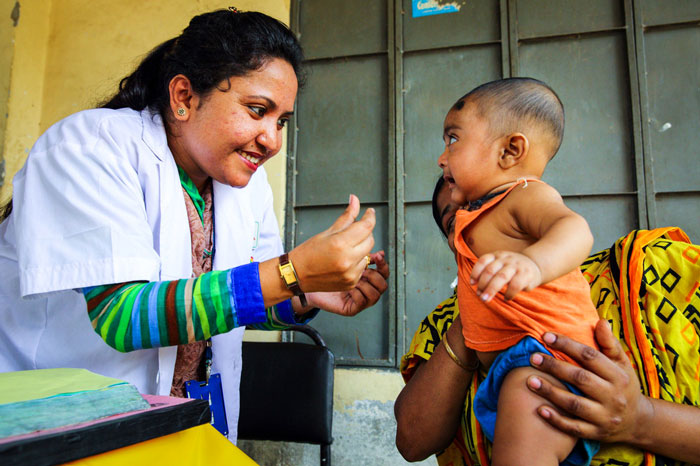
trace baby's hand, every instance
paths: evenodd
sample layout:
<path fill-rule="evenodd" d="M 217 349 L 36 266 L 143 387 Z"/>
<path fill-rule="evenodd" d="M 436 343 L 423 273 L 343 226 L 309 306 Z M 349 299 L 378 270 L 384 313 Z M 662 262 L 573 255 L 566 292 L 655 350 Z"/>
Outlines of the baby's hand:
<path fill-rule="evenodd" d="M 474 267 L 470 277 L 471 285 L 477 285 L 477 292 L 482 300 L 487 302 L 506 285 L 505 300 L 512 299 L 519 291 L 528 291 L 540 285 L 542 278 L 541 271 L 535 262 L 524 254 L 507 251 L 498 251 L 481 256 Z"/>

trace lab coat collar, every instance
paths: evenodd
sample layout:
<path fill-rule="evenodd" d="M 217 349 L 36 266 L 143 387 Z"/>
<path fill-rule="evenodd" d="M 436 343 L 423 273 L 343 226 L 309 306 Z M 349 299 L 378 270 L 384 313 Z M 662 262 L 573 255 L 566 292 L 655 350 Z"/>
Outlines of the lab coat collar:
<path fill-rule="evenodd" d="M 140 112 L 143 126 L 142 134 L 142 138 L 144 142 L 151 150 L 158 159 L 163 162 L 165 154 L 169 153 L 166 132 L 161 115 L 157 112 L 147 107 Z"/>

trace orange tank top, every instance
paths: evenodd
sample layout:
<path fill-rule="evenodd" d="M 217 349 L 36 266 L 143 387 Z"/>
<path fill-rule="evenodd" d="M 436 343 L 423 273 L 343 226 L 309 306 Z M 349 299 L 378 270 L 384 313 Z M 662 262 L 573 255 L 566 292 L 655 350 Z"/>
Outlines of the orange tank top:
<path fill-rule="evenodd" d="M 487 202 L 478 210 L 473 211 L 461 210 L 456 213 L 455 242 L 458 264 L 458 299 L 466 346 L 481 352 L 502 351 L 514 345 L 525 336 L 530 336 L 541 342 L 543 333 L 552 331 L 566 335 L 580 342 L 596 348 L 593 330 L 599 318 L 590 296 L 590 287 L 578 268 L 552 281 L 527 292 L 521 292 L 509 301 L 505 301 L 502 290 L 487 303 L 481 301 L 469 279 L 474 265 L 478 259 L 464 239 L 463 234 L 475 220 L 496 206 L 517 186 L 524 184 L 525 179 Z M 570 357 L 548 348 L 558 358 L 575 363 Z"/>

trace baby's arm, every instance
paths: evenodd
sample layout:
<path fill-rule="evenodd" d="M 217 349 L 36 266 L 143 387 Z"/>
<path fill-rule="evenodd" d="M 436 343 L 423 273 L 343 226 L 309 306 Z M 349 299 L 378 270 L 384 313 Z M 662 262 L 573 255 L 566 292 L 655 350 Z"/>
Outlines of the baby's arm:
<path fill-rule="evenodd" d="M 504 202 L 517 227 L 525 233 L 537 240 L 519 252 L 507 251 L 495 251 L 481 256 L 475 265 L 471 276 L 472 284 L 478 284 L 478 290 L 482 299 L 488 301 L 507 284 L 505 298 L 510 299 L 521 291 L 528 291 L 540 285 L 551 281 L 573 270 L 583 262 L 590 252 L 593 242 L 593 238 L 586 220 L 565 206 L 559 193 L 550 186 L 540 183 L 531 183 L 525 188 L 515 188 Z"/>

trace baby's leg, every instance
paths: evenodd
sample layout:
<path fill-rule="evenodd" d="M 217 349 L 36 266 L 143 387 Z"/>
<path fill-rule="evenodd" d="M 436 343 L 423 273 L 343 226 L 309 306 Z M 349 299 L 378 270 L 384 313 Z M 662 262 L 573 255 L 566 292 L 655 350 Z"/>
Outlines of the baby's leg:
<path fill-rule="evenodd" d="M 545 377 L 557 386 L 564 387 L 561 382 L 530 367 L 520 367 L 511 370 L 505 378 L 499 393 L 492 457 L 492 466 L 525 464 L 542 465 L 557 465 L 568 456 L 578 441 L 576 437 L 570 436 L 552 427 L 537 414 L 536 408 L 542 405 L 543 401 L 526 387 L 526 378 L 536 373 L 540 377 Z"/>

